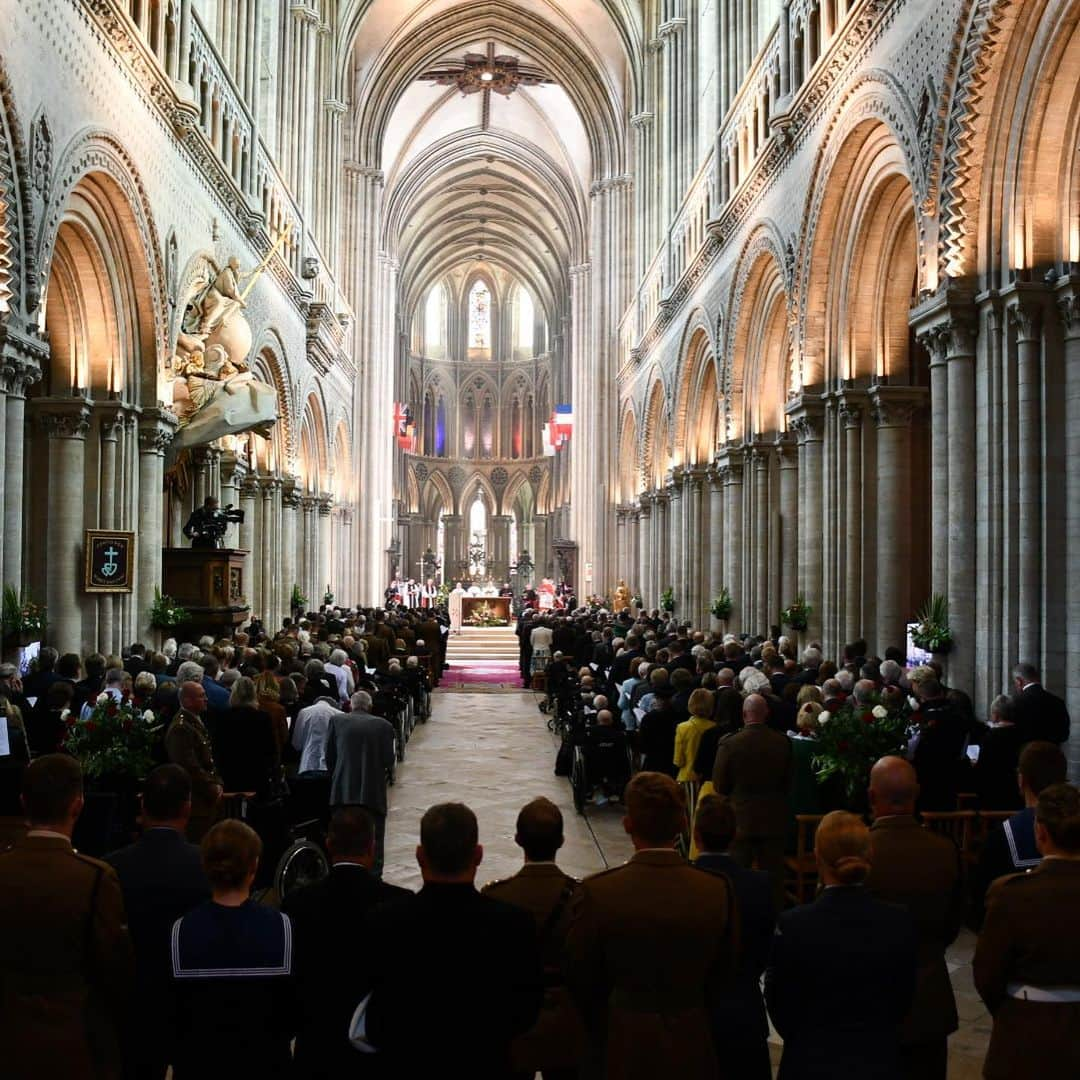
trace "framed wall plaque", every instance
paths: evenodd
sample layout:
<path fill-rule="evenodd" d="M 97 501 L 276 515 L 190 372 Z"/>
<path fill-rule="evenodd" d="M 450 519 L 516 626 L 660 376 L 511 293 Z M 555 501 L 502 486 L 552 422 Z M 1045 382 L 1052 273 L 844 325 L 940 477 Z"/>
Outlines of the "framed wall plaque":
<path fill-rule="evenodd" d="M 132 593 L 135 541 L 135 533 L 128 531 L 106 530 L 85 530 L 85 570 L 84 591 L 91 593 Z"/>

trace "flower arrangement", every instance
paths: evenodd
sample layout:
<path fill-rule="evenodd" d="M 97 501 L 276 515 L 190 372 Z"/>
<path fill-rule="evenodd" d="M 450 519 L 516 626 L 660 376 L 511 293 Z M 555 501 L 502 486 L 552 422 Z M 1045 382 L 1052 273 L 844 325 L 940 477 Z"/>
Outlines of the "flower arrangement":
<path fill-rule="evenodd" d="M 334 595 L 328 583 L 324 596 L 323 601 L 324 606 L 329 606 L 333 604 L 334 600 Z"/>
<path fill-rule="evenodd" d="M 187 621 L 189 613 L 170 596 L 162 594 L 159 589 L 155 587 L 155 598 L 150 610 L 150 625 L 155 628 L 162 629 L 169 629 L 177 626 Z"/>
<path fill-rule="evenodd" d="M 154 766 L 154 745 L 161 728 L 152 710 L 140 711 L 132 702 L 126 690 L 121 697 L 105 692 L 98 696 L 89 717 L 84 720 L 65 710 L 62 716 L 66 726 L 63 748 L 80 761 L 85 775 L 94 780 L 135 780 L 144 777 Z"/>
<path fill-rule="evenodd" d="M 888 707 L 879 700 L 869 706 L 857 704 L 850 698 L 834 712 L 823 712 L 818 715 L 818 729 L 813 760 L 818 782 L 823 783 L 835 775 L 842 779 L 850 808 L 863 804 L 870 770 L 875 762 L 883 756 L 902 754 L 908 742 L 909 716 L 906 701 Z"/>
<path fill-rule="evenodd" d="M 587 597 L 587 604 L 592 612 L 596 612 L 603 608 L 607 608 L 607 598 L 594 594 Z"/>
<path fill-rule="evenodd" d="M 809 624 L 809 619 L 813 609 L 802 596 L 798 596 L 792 604 L 781 612 L 781 622 L 796 632 L 805 632 Z"/>
<path fill-rule="evenodd" d="M 675 605 L 673 586 L 669 586 L 662 591 L 660 605 L 663 610 L 669 612 L 673 612 Z"/>
<path fill-rule="evenodd" d="M 307 598 L 298 584 L 293 584 L 290 599 L 290 609 L 303 611 L 306 607 L 307 603 Z"/>
<path fill-rule="evenodd" d="M 436 591 L 435 602 L 436 606 L 448 606 L 449 596 L 451 590 L 451 586 L 449 581 L 444 581 Z"/>
<path fill-rule="evenodd" d="M 491 609 L 490 605 L 485 602 L 479 605 L 464 622 L 468 625 L 478 627 L 505 626 L 507 620 Z"/>
<path fill-rule="evenodd" d="M 2 630 L 4 636 L 18 635 L 33 639 L 43 635 L 47 624 L 46 608 L 33 602 L 24 596 L 20 597 L 16 589 L 6 584 L 3 588 L 2 605 Z"/>
<path fill-rule="evenodd" d="M 725 621 L 730 618 L 733 608 L 733 602 L 729 591 L 726 586 L 722 586 L 718 595 L 714 598 L 710 609 L 713 617 L 719 621 Z"/>
<path fill-rule="evenodd" d="M 931 596 L 917 616 L 918 625 L 912 633 L 912 642 L 919 648 L 936 653 L 945 653 L 951 649 L 953 642 L 951 629 L 949 625 L 948 602 L 944 596 L 935 593 Z"/>

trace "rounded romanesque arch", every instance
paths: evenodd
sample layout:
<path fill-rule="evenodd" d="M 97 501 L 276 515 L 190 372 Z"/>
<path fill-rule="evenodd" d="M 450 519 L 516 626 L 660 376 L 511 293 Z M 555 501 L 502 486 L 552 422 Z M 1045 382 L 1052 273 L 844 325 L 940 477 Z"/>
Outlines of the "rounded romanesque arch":
<path fill-rule="evenodd" d="M 715 349 L 706 312 L 697 308 L 688 319 L 679 349 L 678 388 L 674 408 L 674 452 L 676 459 L 690 465 L 699 460 L 699 446 L 701 435 L 696 426 L 701 416 L 701 394 L 710 392 L 707 375 L 712 373 L 714 385 L 711 389 L 711 401 L 714 406 L 717 399 L 715 383 Z M 715 431 L 715 423 L 709 423 L 709 431 Z M 705 459 L 712 455 L 709 448 Z"/>
<path fill-rule="evenodd" d="M 642 428 L 643 437 L 641 441 L 640 465 L 643 487 L 657 489 L 663 486 L 670 463 L 670 430 L 667 392 L 662 378 L 658 372 L 654 377 L 648 396 Z"/>

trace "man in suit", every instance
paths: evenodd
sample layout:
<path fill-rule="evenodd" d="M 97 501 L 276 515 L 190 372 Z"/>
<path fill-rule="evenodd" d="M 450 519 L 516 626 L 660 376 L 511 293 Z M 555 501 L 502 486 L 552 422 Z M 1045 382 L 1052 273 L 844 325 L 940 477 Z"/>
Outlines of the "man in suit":
<path fill-rule="evenodd" d="M 916 692 L 920 705 L 919 711 L 920 731 L 913 758 L 920 788 L 919 810 L 955 812 L 957 806 L 957 794 L 961 773 L 963 748 L 970 731 L 969 725 L 959 709 L 946 695 L 944 690 L 937 678 L 926 678 L 917 683 Z"/>
<path fill-rule="evenodd" d="M 774 933 L 776 917 L 769 874 L 744 868 L 727 853 L 736 831 L 735 811 L 725 796 L 706 795 L 698 803 L 694 823 L 694 839 L 699 855 L 694 865 L 711 873 L 724 876 L 732 883 L 738 904 L 740 927 L 740 940 L 735 978 L 730 990 L 716 995 L 710 1003 L 717 1054 L 723 1065 L 723 1075 L 731 1080 L 771 1080 L 772 1072 L 768 1044 L 768 1025 L 759 983 L 768 959 Z"/>
<path fill-rule="evenodd" d="M 571 903 L 580 883 L 557 867 L 555 858 L 564 841 L 562 813 L 554 803 L 542 796 L 530 802 L 519 813 L 516 824 L 515 841 L 524 852 L 525 864 L 516 875 L 486 884 L 482 894 L 526 910 L 534 919 L 544 972 L 544 1003 L 534 1028 L 514 1041 L 511 1050 L 511 1063 L 514 1076 L 531 1078 L 539 1070 L 545 1080 L 577 1080 L 577 1065 L 585 1043 L 584 1025 L 566 986 L 564 953 Z"/>
<path fill-rule="evenodd" d="M 118 878 L 109 865 L 75 852 L 71 844 L 72 831 L 84 805 L 80 764 L 67 755 L 49 754 L 34 760 L 24 772 L 22 802 L 30 829 L 18 845 L 0 856 L 0 968 L 0 1070 L 7 1080 L 97 1080 L 119 1076 L 121 1036 L 133 975 L 132 954 Z"/>
<path fill-rule="evenodd" d="M 179 765 L 187 771 L 192 785 L 192 809 L 187 828 L 188 840 L 199 842 L 216 820 L 223 788 L 213 758 L 211 739 L 201 717 L 209 705 L 201 682 L 189 681 L 181 684 L 179 692 L 180 709 L 168 727 L 165 737 L 166 752 L 171 763 Z"/>
<path fill-rule="evenodd" d="M 106 861 L 114 868 L 119 879 L 136 959 L 136 994 L 132 1012 L 131 1036 L 125 1054 L 125 1077 L 129 1080 L 163 1080 L 170 1059 L 167 1046 L 168 1026 L 162 1021 L 161 1002 L 169 988 L 171 975 L 170 938 L 174 922 L 210 897 L 210 889 L 203 870 L 199 848 L 184 839 L 191 812 L 191 778 L 180 765 L 168 764 L 157 767 L 147 776 L 142 795 L 144 831 L 139 841 L 108 856 Z"/>
<path fill-rule="evenodd" d="M 1039 673 L 1036 667 L 1029 663 L 1020 663 L 1012 670 L 1015 693 L 1014 722 L 1020 729 L 1022 742 L 1037 740 L 1062 744 L 1068 740 L 1070 732 L 1070 718 L 1064 701 L 1044 688 L 1039 681 Z"/>
<path fill-rule="evenodd" d="M 730 796 L 735 810 L 737 830 L 730 854 L 747 869 L 756 862 L 758 868 L 769 873 L 773 889 L 774 906 L 777 913 L 783 909 L 783 856 L 789 816 L 788 795 L 792 780 L 793 754 L 789 738 L 768 726 L 769 707 L 765 697 L 752 693 L 743 702 L 743 729 L 719 744 L 712 778 L 716 793 Z"/>
<path fill-rule="evenodd" d="M 626 816 L 623 823 L 636 851 L 629 863 L 586 878 L 575 898 L 567 944 L 567 974 L 591 1035 L 591 1063 L 597 1073 L 613 1080 L 650 1080 L 663 1075 L 686 1080 L 714 1080 L 718 1073 L 708 1008 L 708 1001 L 731 984 L 738 944 L 737 909 L 733 889 L 727 880 L 687 865 L 674 847 L 687 822 L 681 788 L 669 775 L 642 771 L 631 780 L 625 791 Z"/>
<path fill-rule="evenodd" d="M 1080 791 L 1068 784 L 1052 784 L 1040 794 L 1036 808 L 1036 842 L 1043 857 L 1040 865 L 1026 874 L 1007 876 L 994 883 L 987 898 L 986 919 L 974 954 L 973 971 L 976 989 L 993 1016 L 993 1029 L 983 1074 L 989 1080 L 1035 1077 L 1045 1080 L 1070 1080 L 1080 1074 L 1080 1041 L 1076 1036 L 1080 1005 Z"/>
<path fill-rule="evenodd" d="M 1042 791 L 1052 785 L 1065 782 L 1067 774 L 1067 761 L 1059 746 L 1051 742 L 1032 741 L 1025 746 L 1020 755 L 1017 772 L 1018 784 L 1025 808 L 990 830 L 973 874 L 972 890 L 973 906 L 971 926 L 978 931 L 983 922 L 985 898 L 991 885 L 996 879 L 1008 874 L 1022 873 L 1038 866 L 1043 858 L 1036 844 L 1035 822 L 1037 801 Z"/>
<path fill-rule="evenodd" d="M 523 910 L 479 894 L 473 884 L 483 857 L 475 815 L 464 804 L 440 804 L 429 809 L 422 818 L 417 858 L 425 884 L 417 895 L 373 913 L 370 924 L 370 996 L 364 1016 L 364 1039 L 384 1055 L 386 1066 L 397 1076 L 461 1075 L 481 1080 L 506 1077 L 511 1041 L 533 1026 L 543 1000 L 543 982 L 534 920 Z M 419 1029 L 416 1016 L 424 1017 Z"/>
<path fill-rule="evenodd" d="M 387 777 L 395 759 L 395 734 L 393 726 L 386 720 L 371 714 L 372 698 L 366 691 L 358 691 L 351 696 L 351 713 L 334 713 L 330 718 L 326 744 L 326 764 L 331 780 L 330 805 L 334 807 L 360 805 L 366 808 L 375 822 L 376 839 L 374 873 L 379 878 L 382 873 L 387 802 Z"/>
<path fill-rule="evenodd" d="M 309 1080 L 324 1080 L 355 1075 L 378 1075 L 379 1057 L 366 1058 L 351 1047 L 347 1037 L 349 1021 L 357 1003 L 368 990 L 367 955 L 371 944 L 366 918 L 376 908 L 412 897 L 411 891 L 381 882 L 373 872 L 375 857 L 375 830 L 372 817 L 364 808 L 352 806 L 335 809 L 326 841 L 332 864 L 330 876 L 287 896 L 281 906 L 292 922 L 301 1011 L 294 1061 L 298 1075 Z"/>
<path fill-rule="evenodd" d="M 959 850 L 951 840 L 922 827 L 914 817 L 919 788 L 913 766 L 901 757 L 884 757 L 875 764 L 870 775 L 869 800 L 874 820 L 871 830 L 872 869 L 866 886 L 877 899 L 905 907 L 911 916 L 918 939 L 918 966 L 915 996 L 900 1033 L 900 1061 L 905 1076 L 915 1080 L 944 1080 L 947 1069 L 947 1038 L 958 1026 L 957 1008 L 944 956 L 959 932 L 964 912 L 964 893 Z"/>

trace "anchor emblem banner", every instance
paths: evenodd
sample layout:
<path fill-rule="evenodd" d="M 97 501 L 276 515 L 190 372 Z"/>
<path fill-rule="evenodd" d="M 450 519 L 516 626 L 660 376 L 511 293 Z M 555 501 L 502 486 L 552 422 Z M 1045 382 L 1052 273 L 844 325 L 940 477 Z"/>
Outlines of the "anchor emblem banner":
<path fill-rule="evenodd" d="M 107 592 L 130 593 L 133 587 L 133 573 L 135 540 L 133 532 L 122 531 L 86 530 L 85 549 L 86 553 L 84 591 L 98 593 Z"/>

